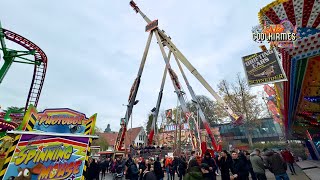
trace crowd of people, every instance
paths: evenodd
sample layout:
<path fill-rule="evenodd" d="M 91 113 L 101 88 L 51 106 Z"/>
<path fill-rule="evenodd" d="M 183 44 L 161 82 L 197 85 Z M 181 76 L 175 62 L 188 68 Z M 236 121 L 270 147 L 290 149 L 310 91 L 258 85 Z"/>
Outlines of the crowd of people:
<path fill-rule="evenodd" d="M 258 149 L 256 149 L 251 152 L 245 151 L 223 151 L 219 153 L 216 152 L 213 154 L 206 152 L 203 157 L 197 155 L 195 151 L 191 151 L 191 155 L 188 159 L 184 154 L 179 157 L 164 156 L 161 160 L 159 156 L 146 158 L 140 157 L 131 157 L 130 154 L 127 158 L 117 157 L 115 159 L 107 158 L 102 161 L 95 159 L 91 159 L 87 174 L 85 174 L 87 180 L 99 180 L 105 178 L 106 173 L 111 173 L 114 179 L 145 180 L 175 180 L 176 174 L 179 180 L 216 180 L 216 176 L 221 176 L 221 180 L 249 180 L 249 176 L 253 180 L 266 180 L 266 169 L 273 173 L 276 179 L 277 180 L 289 180 L 289 177 L 287 173 L 287 167 L 288 165 L 292 175 L 296 174 L 293 164 L 294 160 L 292 153 L 287 150 L 276 151 L 266 149 L 262 152 Z"/>

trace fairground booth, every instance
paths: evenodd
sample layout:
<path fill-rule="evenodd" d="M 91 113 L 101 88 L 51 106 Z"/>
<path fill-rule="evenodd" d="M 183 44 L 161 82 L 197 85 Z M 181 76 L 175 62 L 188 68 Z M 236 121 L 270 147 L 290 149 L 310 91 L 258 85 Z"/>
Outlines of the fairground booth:
<path fill-rule="evenodd" d="M 297 40 L 294 41 L 293 46 L 290 46 L 277 48 L 281 55 L 283 68 L 288 80 L 280 83 L 276 83 L 275 88 L 278 93 L 279 108 L 281 112 L 286 133 L 289 139 L 296 139 L 305 140 L 311 158 L 319 160 L 320 121 L 320 13 L 320 0 L 277 0 L 262 8 L 259 14 L 260 25 L 270 25 L 279 24 L 284 20 L 289 21 L 293 26 L 297 33 Z"/>

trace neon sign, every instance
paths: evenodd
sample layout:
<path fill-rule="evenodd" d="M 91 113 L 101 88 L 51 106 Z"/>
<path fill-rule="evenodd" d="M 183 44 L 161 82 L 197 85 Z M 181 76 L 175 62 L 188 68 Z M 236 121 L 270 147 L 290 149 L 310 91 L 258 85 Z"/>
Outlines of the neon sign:
<path fill-rule="evenodd" d="M 253 27 L 252 32 L 253 41 L 261 43 L 265 41 L 269 42 L 271 46 L 285 47 L 289 47 L 292 48 L 293 46 L 293 42 L 295 42 L 299 36 L 297 32 L 297 27 L 292 25 L 291 21 L 286 20 L 282 20 L 279 24 L 275 24 L 267 25 L 266 23 L 262 26 L 260 25 Z"/>

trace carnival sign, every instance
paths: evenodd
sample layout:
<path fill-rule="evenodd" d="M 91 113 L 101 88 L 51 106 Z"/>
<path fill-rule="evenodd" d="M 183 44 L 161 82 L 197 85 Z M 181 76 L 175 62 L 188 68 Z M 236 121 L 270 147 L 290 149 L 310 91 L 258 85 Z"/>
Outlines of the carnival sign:
<path fill-rule="evenodd" d="M 242 57 L 243 64 L 245 69 L 246 75 L 248 82 L 249 86 L 254 86 L 258 85 L 275 83 L 276 82 L 287 81 L 287 78 L 282 67 L 279 62 L 279 58 L 277 53 L 275 49 L 266 50 L 268 51 L 253 54 L 246 56 Z"/>
<path fill-rule="evenodd" d="M 92 138 L 98 138 L 97 136 L 93 136 L 96 119 L 96 114 L 87 119 L 84 114 L 67 108 L 53 109 L 47 109 L 42 112 L 38 113 L 35 108 L 31 105 L 27 111 L 19 128 L 15 131 L 8 131 L 7 133 L 12 135 L 14 138 L 12 146 L 7 152 L 7 156 L 3 167 L 0 171 L 0 179 L 8 180 L 9 179 L 31 179 L 44 180 L 55 179 L 79 180 L 84 178 L 83 175 L 88 169 L 88 156 L 90 152 L 89 144 L 92 142 Z"/>
<path fill-rule="evenodd" d="M 74 137 L 52 136 L 48 136 L 27 134 L 23 134 L 14 152 L 13 157 L 10 162 L 6 173 L 3 179 L 8 179 L 12 178 L 19 179 L 36 179 L 40 180 L 51 179 L 69 179 L 76 180 L 81 179 L 85 162 L 89 138 L 85 137 Z"/>
<path fill-rule="evenodd" d="M 24 122 L 30 121 L 30 120 L 35 122 L 35 124 L 32 130 L 32 131 L 39 132 L 49 132 L 60 133 L 81 134 L 85 134 L 86 124 L 93 121 L 94 124 L 95 122 L 96 115 L 93 116 L 88 119 L 84 114 L 67 108 L 55 109 L 47 109 L 42 112 L 37 113 L 35 107 L 31 107 L 27 112 L 22 123 L 23 129 L 21 130 L 25 130 L 27 124 Z M 94 131 L 94 128 L 90 130 Z M 92 134 L 91 131 L 90 134 Z"/>
<path fill-rule="evenodd" d="M 172 120 L 172 109 L 169 109 L 165 111 L 166 115 L 166 119 Z"/>
<path fill-rule="evenodd" d="M 292 24 L 289 20 L 285 19 L 278 24 L 273 24 L 267 25 L 265 22 L 263 26 L 259 25 L 252 28 L 252 36 L 254 41 L 257 42 L 261 43 L 265 41 L 269 42 L 271 46 L 279 47 L 284 48 L 292 48 L 294 47 L 294 43 L 298 37 L 299 36 L 297 32 L 297 27 L 292 25 Z"/>

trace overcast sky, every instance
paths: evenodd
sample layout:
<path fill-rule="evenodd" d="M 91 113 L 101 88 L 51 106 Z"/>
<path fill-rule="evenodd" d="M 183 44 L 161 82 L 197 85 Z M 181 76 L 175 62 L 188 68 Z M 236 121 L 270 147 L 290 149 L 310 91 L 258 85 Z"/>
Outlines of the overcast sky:
<path fill-rule="evenodd" d="M 142 17 L 134 12 L 129 5 L 129 0 L 96 0 L 92 1 L 76 0 L 61 0 L 49 1 L 33 0 L 25 1 L 12 0 L 1 2 L 0 19 L 3 27 L 19 34 L 29 39 L 42 48 L 48 57 L 48 66 L 46 78 L 40 100 L 37 109 L 68 107 L 84 113 L 88 116 L 98 112 L 97 127 L 104 129 L 110 122 L 112 130 L 118 131 L 120 118 L 124 116 L 129 93 L 132 84 L 136 76 L 148 35 L 144 30 L 146 24 Z M 264 6 L 271 2 L 270 0 L 232 0 L 228 1 L 214 0 L 199 0 L 195 1 L 177 0 L 135 0 L 139 7 L 150 19 L 159 19 L 159 27 L 167 32 L 175 44 L 211 85 L 217 91 L 217 83 L 223 79 L 233 80 L 238 72 L 244 75 L 241 57 L 259 51 L 259 45 L 252 41 L 251 28 L 258 24 L 258 11 Z M 154 37 L 149 53 L 137 98 L 140 102 L 135 107 L 133 111 L 133 127 L 144 125 L 148 113 L 155 106 L 163 72 L 164 64 L 159 48 Z M 29 65 L 13 64 L 6 77 L 0 87 L 0 104 L 4 109 L 8 106 L 24 106 L 32 77 L 33 67 Z M 177 100 L 172 84 L 167 77 L 161 109 L 166 109 L 176 106 Z M 196 93 L 206 95 L 213 98 L 188 71 L 188 77 Z M 177 69 L 176 63 L 172 63 L 174 68 Z M 8 47 L 17 47 L 10 43 Z M 0 66 L 4 62 L 0 61 Z"/>

